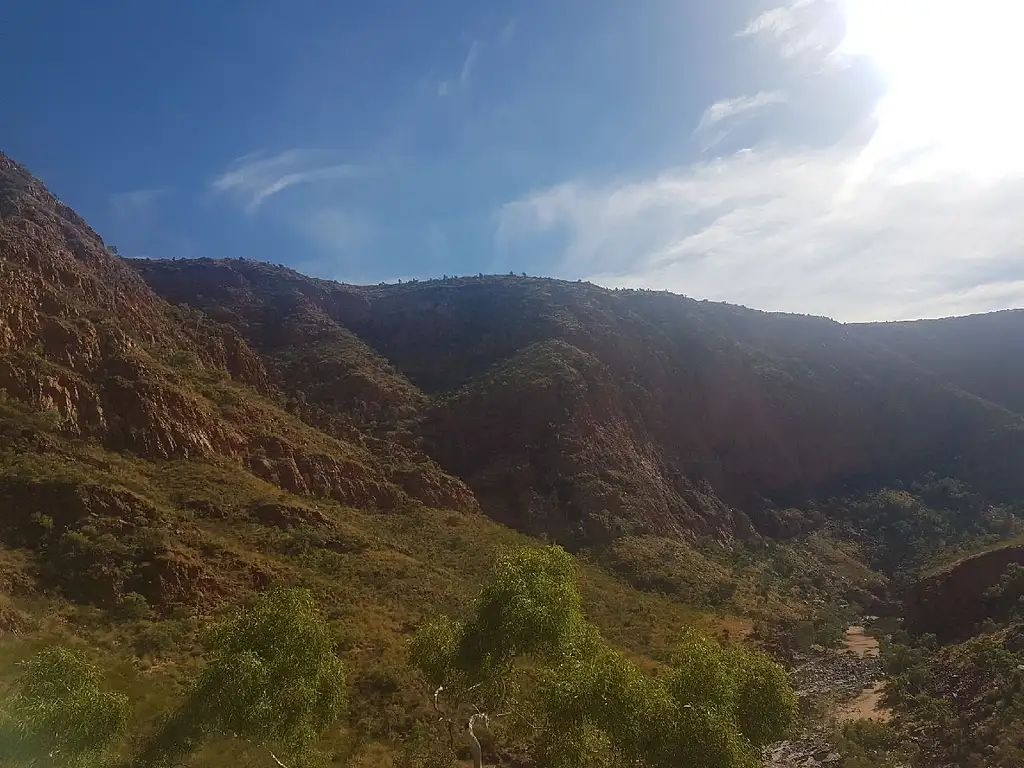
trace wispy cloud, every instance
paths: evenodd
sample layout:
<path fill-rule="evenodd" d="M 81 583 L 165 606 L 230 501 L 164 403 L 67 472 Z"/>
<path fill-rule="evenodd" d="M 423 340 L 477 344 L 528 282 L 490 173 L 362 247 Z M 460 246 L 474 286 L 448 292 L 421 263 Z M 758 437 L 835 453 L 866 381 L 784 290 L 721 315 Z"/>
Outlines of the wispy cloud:
<path fill-rule="evenodd" d="M 514 36 L 517 29 L 518 23 L 515 18 L 511 18 L 503 27 L 498 37 L 498 46 L 504 46 L 508 44 Z"/>
<path fill-rule="evenodd" d="M 437 85 L 437 95 L 443 97 L 454 94 L 455 92 L 467 90 L 472 80 L 473 74 L 483 48 L 482 41 L 475 39 L 471 43 L 463 62 L 457 78 L 441 80 Z"/>
<path fill-rule="evenodd" d="M 835 47 L 838 41 L 836 37 L 836 26 L 833 22 L 838 0 L 795 0 L 786 5 L 767 10 L 750 20 L 747 25 L 736 33 L 737 38 L 757 38 L 776 44 L 781 57 L 790 59 L 807 54 L 813 55 Z"/>
<path fill-rule="evenodd" d="M 705 110 L 695 131 L 695 135 L 702 135 L 706 137 L 709 132 L 724 122 L 749 117 L 769 106 L 781 104 L 786 102 L 786 95 L 781 91 L 763 91 L 753 95 L 746 95 L 722 100 L 713 104 Z M 716 140 L 721 138 L 721 133 Z"/>
<path fill-rule="evenodd" d="M 379 265 L 369 252 L 378 242 L 380 232 L 373 218 L 362 211 L 335 206 L 300 212 L 290 220 L 290 227 L 313 248 L 306 251 L 305 256 L 291 265 L 299 271 L 312 276 L 344 282 L 366 282 L 378 279 Z"/>
<path fill-rule="evenodd" d="M 566 244 L 556 270 L 565 277 L 585 276 L 604 285 L 665 288 L 698 297 L 737 302 L 760 308 L 821 314 L 847 320 L 890 319 L 943 315 L 1024 305 L 1024 220 L 1015 214 L 1024 204 L 1024 179 L 1004 180 L 982 188 L 948 176 L 906 183 L 879 168 L 851 194 L 844 193 L 848 173 L 857 160 L 862 144 L 846 142 L 824 149 L 758 149 L 628 182 L 599 185 L 569 182 L 507 204 L 499 215 L 498 244 L 511 255 L 528 253 L 554 232 L 561 233 Z"/>
<path fill-rule="evenodd" d="M 736 33 L 736 37 L 753 37 L 761 35 L 768 35 L 778 38 L 789 33 L 795 29 L 796 23 L 793 10 L 789 7 L 779 7 L 765 11 L 751 20 L 744 28 Z"/>
<path fill-rule="evenodd" d="M 810 145 L 795 141 L 788 131 L 764 133 L 752 148 L 709 161 L 697 161 L 650 174 L 602 181 L 572 179 L 505 204 L 497 214 L 496 249 L 503 263 L 529 264 L 535 253 L 556 254 L 555 271 L 563 277 L 585 277 L 609 286 L 664 288 L 692 296 L 740 303 L 764 309 L 827 315 L 843 320 L 874 320 L 940 316 L 1024 306 L 1024 220 L 1016 214 L 1024 204 L 1024 153 L 1019 151 L 1019 123 L 1002 109 L 1006 89 L 988 88 L 984 100 L 973 96 L 985 79 L 929 78 L 954 42 L 942 37 L 929 49 L 926 69 L 916 48 L 912 67 L 887 71 L 888 90 L 836 134 L 843 137 Z M 770 41 L 783 58 L 801 57 L 799 72 L 806 75 L 807 64 L 839 85 L 850 80 L 829 65 L 851 55 L 843 38 L 843 6 L 832 0 L 799 0 L 754 18 L 737 36 Z M 704 113 L 696 134 L 710 133 L 785 98 L 770 91 L 714 103 Z M 786 83 L 794 106 L 805 115 L 828 115 L 834 104 L 820 100 L 826 88 L 805 89 Z M 972 104 L 987 122 L 955 114 Z"/>
<path fill-rule="evenodd" d="M 110 197 L 110 207 L 117 216 L 132 216 L 148 210 L 160 198 L 169 194 L 170 190 L 166 188 L 145 188 L 115 194 Z"/>
<path fill-rule="evenodd" d="M 473 69 L 480 54 L 481 44 L 478 40 L 474 40 L 465 58 L 460 72 L 459 83 L 462 88 L 466 88 L 469 84 L 472 75 Z"/>
<path fill-rule="evenodd" d="M 293 187 L 315 183 L 351 178 L 360 173 L 360 167 L 346 163 L 339 163 L 333 153 L 302 149 L 292 149 L 273 156 L 261 151 L 238 158 L 227 170 L 213 180 L 211 187 L 215 192 L 230 195 L 240 202 L 248 214 L 253 214 L 271 197 Z"/>
<path fill-rule="evenodd" d="M 376 235 L 376 228 L 373 222 L 367 215 L 357 211 L 341 208 L 324 208 L 304 214 L 297 219 L 296 226 L 300 233 L 323 251 L 333 256 L 352 256 L 371 245 Z"/>

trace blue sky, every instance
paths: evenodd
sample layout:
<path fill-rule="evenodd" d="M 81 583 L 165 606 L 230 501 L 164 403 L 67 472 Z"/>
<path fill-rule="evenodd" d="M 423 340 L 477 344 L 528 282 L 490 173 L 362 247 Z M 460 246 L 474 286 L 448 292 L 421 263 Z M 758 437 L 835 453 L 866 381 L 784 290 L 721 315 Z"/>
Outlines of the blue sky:
<path fill-rule="evenodd" d="M 876 0 L 574 0 L 513 2 L 265 0 L 163 3 L 104 0 L 14 1 L 0 6 L 0 66 L 9 74 L 0 101 L 0 147 L 26 165 L 126 255 L 159 257 L 238 256 L 287 264 L 309 274 L 353 282 L 512 270 L 616 285 L 665 288 L 693 296 L 850 319 L 891 319 L 980 311 L 1024 304 L 1024 227 L 1017 212 L 1024 201 L 1024 157 L 1014 149 L 1024 121 L 1011 101 L 1006 72 L 1024 61 L 1001 31 L 1019 20 L 1010 0 L 928 0 Z"/>

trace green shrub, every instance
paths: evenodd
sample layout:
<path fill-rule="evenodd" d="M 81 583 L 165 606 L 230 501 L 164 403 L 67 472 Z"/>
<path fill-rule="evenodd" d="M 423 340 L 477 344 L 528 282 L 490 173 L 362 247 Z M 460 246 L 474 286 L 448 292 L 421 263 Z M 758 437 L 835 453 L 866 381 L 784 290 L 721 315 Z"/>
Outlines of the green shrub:
<path fill-rule="evenodd" d="M 764 655 L 695 634 L 685 635 L 667 676 L 652 676 L 605 643 L 583 616 L 573 560 L 559 547 L 516 549 L 499 558 L 491 577 L 466 620 L 437 619 L 422 629 L 412 641 L 411 659 L 440 697 L 466 717 L 472 712 L 529 711 L 530 734 L 539 763 L 548 766 L 615 765 L 644 765 L 653 768 L 688 765 L 722 768 L 753 768 L 759 764 L 760 748 L 785 736 L 797 717 L 797 702 L 784 670 Z M 448 720 L 452 727 L 465 727 L 465 723 Z"/>
<path fill-rule="evenodd" d="M 6 755 L 16 765 L 54 764 L 60 766 L 78 766 L 98 764 L 127 728 L 130 710 L 127 696 L 104 690 L 102 677 L 81 653 L 67 648 L 52 646 L 41 650 L 25 663 L 10 695 L 0 710 L 0 734 Z"/>
<path fill-rule="evenodd" d="M 135 592 L 129 592 L 122 596 L 118 602 L 116 614 L 123 620 L 130 621 L 138 621 L 148 617 L 151 613 L 151 609 L 148 602 L 144 596 Z"/>
<path fill-rule="evenodd" d="M 170 650 L 180 645 L 186 635 L 180 623 L 172 621 L 145 623 L 135 635 L 132 641 L 132 645 L 136 653 L 143 656 L 156 654 Z"/>
<path fill-rule="evenodd" d="M 839 768 L 895 768 L 903 764 L 902 741 L 898 733 L 891 725 L 871 720 L 856 720 L 843 725 L 836 739 L 836 745 L 841 757 Z"/>

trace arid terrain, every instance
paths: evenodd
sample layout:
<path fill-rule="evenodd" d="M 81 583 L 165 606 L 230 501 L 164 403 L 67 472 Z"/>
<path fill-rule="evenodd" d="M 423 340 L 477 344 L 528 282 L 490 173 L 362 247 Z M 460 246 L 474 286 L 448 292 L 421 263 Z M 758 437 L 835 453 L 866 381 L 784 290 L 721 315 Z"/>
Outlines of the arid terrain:
<path fill-rule="evenodd" d="M 998 755 L 936 746 L 936 723 L 983 724 L 990 741 L 1022 722 L 1018 695 L 971 660 L 978 645 L 998 645 L 999 670 L 1024 661 L 1019 635 L 1024 485 L 1024 311 L 911 323 L 848 325 L 817 317 L 768 313 L 661 292 L 616 290 L 537 277 L 494 275 L 364 286 L 313 279 L 284 267 L 243 259 L 148 260 L 124 258 L 17 162 L 0 154 L 0 658 L 8 681 L 17 662 L 48 641 L 86 647 L 108 676 L 139 697 L 132 726 L 142 740 L 176 698 L 202 658 L 201 630 L 212 618 L 273 586 L 308 586 L 323 606 L 351 676 L 349 718 L 324 738 L 330 761 L 361 766 L 412 765 L 415 749 L 432 740 L 430 693 L 406 662 L 407 639 L 427 618 L 466 611 L 499 549 L 544 541 L 563 545 L 579 561 L 585 612 L 610 642 L 652 670 L 668 662 L 681 629 L 693 625 L 722 640 L 757 644 L 788 664 L 806 709 L 805 736 L 774 748 L 771 765 L 869 765 L 844 761 L 866 742 L 843 742 L 843 721 L 875 720 L 895 764 L 938 766 L 950 758 L 1013 765 L 1005 739 Z M 227 765 L 249 754 L 226 741 L 205 745 L 188 765 Z M 524 752 L 487 746 L 491 760 L 521 766 Z M 856 629 L 865 615 L 884 617 L 885 629 Z M 961 676 L 919 676 L 942 662 Z"/>

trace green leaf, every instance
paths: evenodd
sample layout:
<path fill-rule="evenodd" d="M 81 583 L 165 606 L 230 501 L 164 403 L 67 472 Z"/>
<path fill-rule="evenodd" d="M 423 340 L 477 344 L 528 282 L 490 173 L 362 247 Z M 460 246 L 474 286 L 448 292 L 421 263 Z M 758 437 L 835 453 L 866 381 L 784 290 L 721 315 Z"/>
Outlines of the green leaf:
<path fill-rule="evenodd" d="M 77 766 L 97 762 L 126 731 L 130 714 L 129 700 L 122 694 L 103 690 L 102 675 L 81 653 L 64 647 L 53 646 L 42 649 L 23 665 L 22 673 L 15 683 L 14 693 L 0 714 L 0 738 L 22 762 L 30 763 L 45 757 L 59 765 Z"/>
<path fill-rule="evenodd" d="M 248 740 L 257 744 L 272 745 L 292 755 L 309 746 L 328 727 L 340 718 L 346 708 L 345 669 L 336 654 L 328 625 L 319 612 L 311 594 L 304 590 L 274 590 L 263 595 L 249 608 L 215 626 L 208 635 L 215 656 L 203 670 L 190 700 L 189 710 L 205 730 Z"/>

